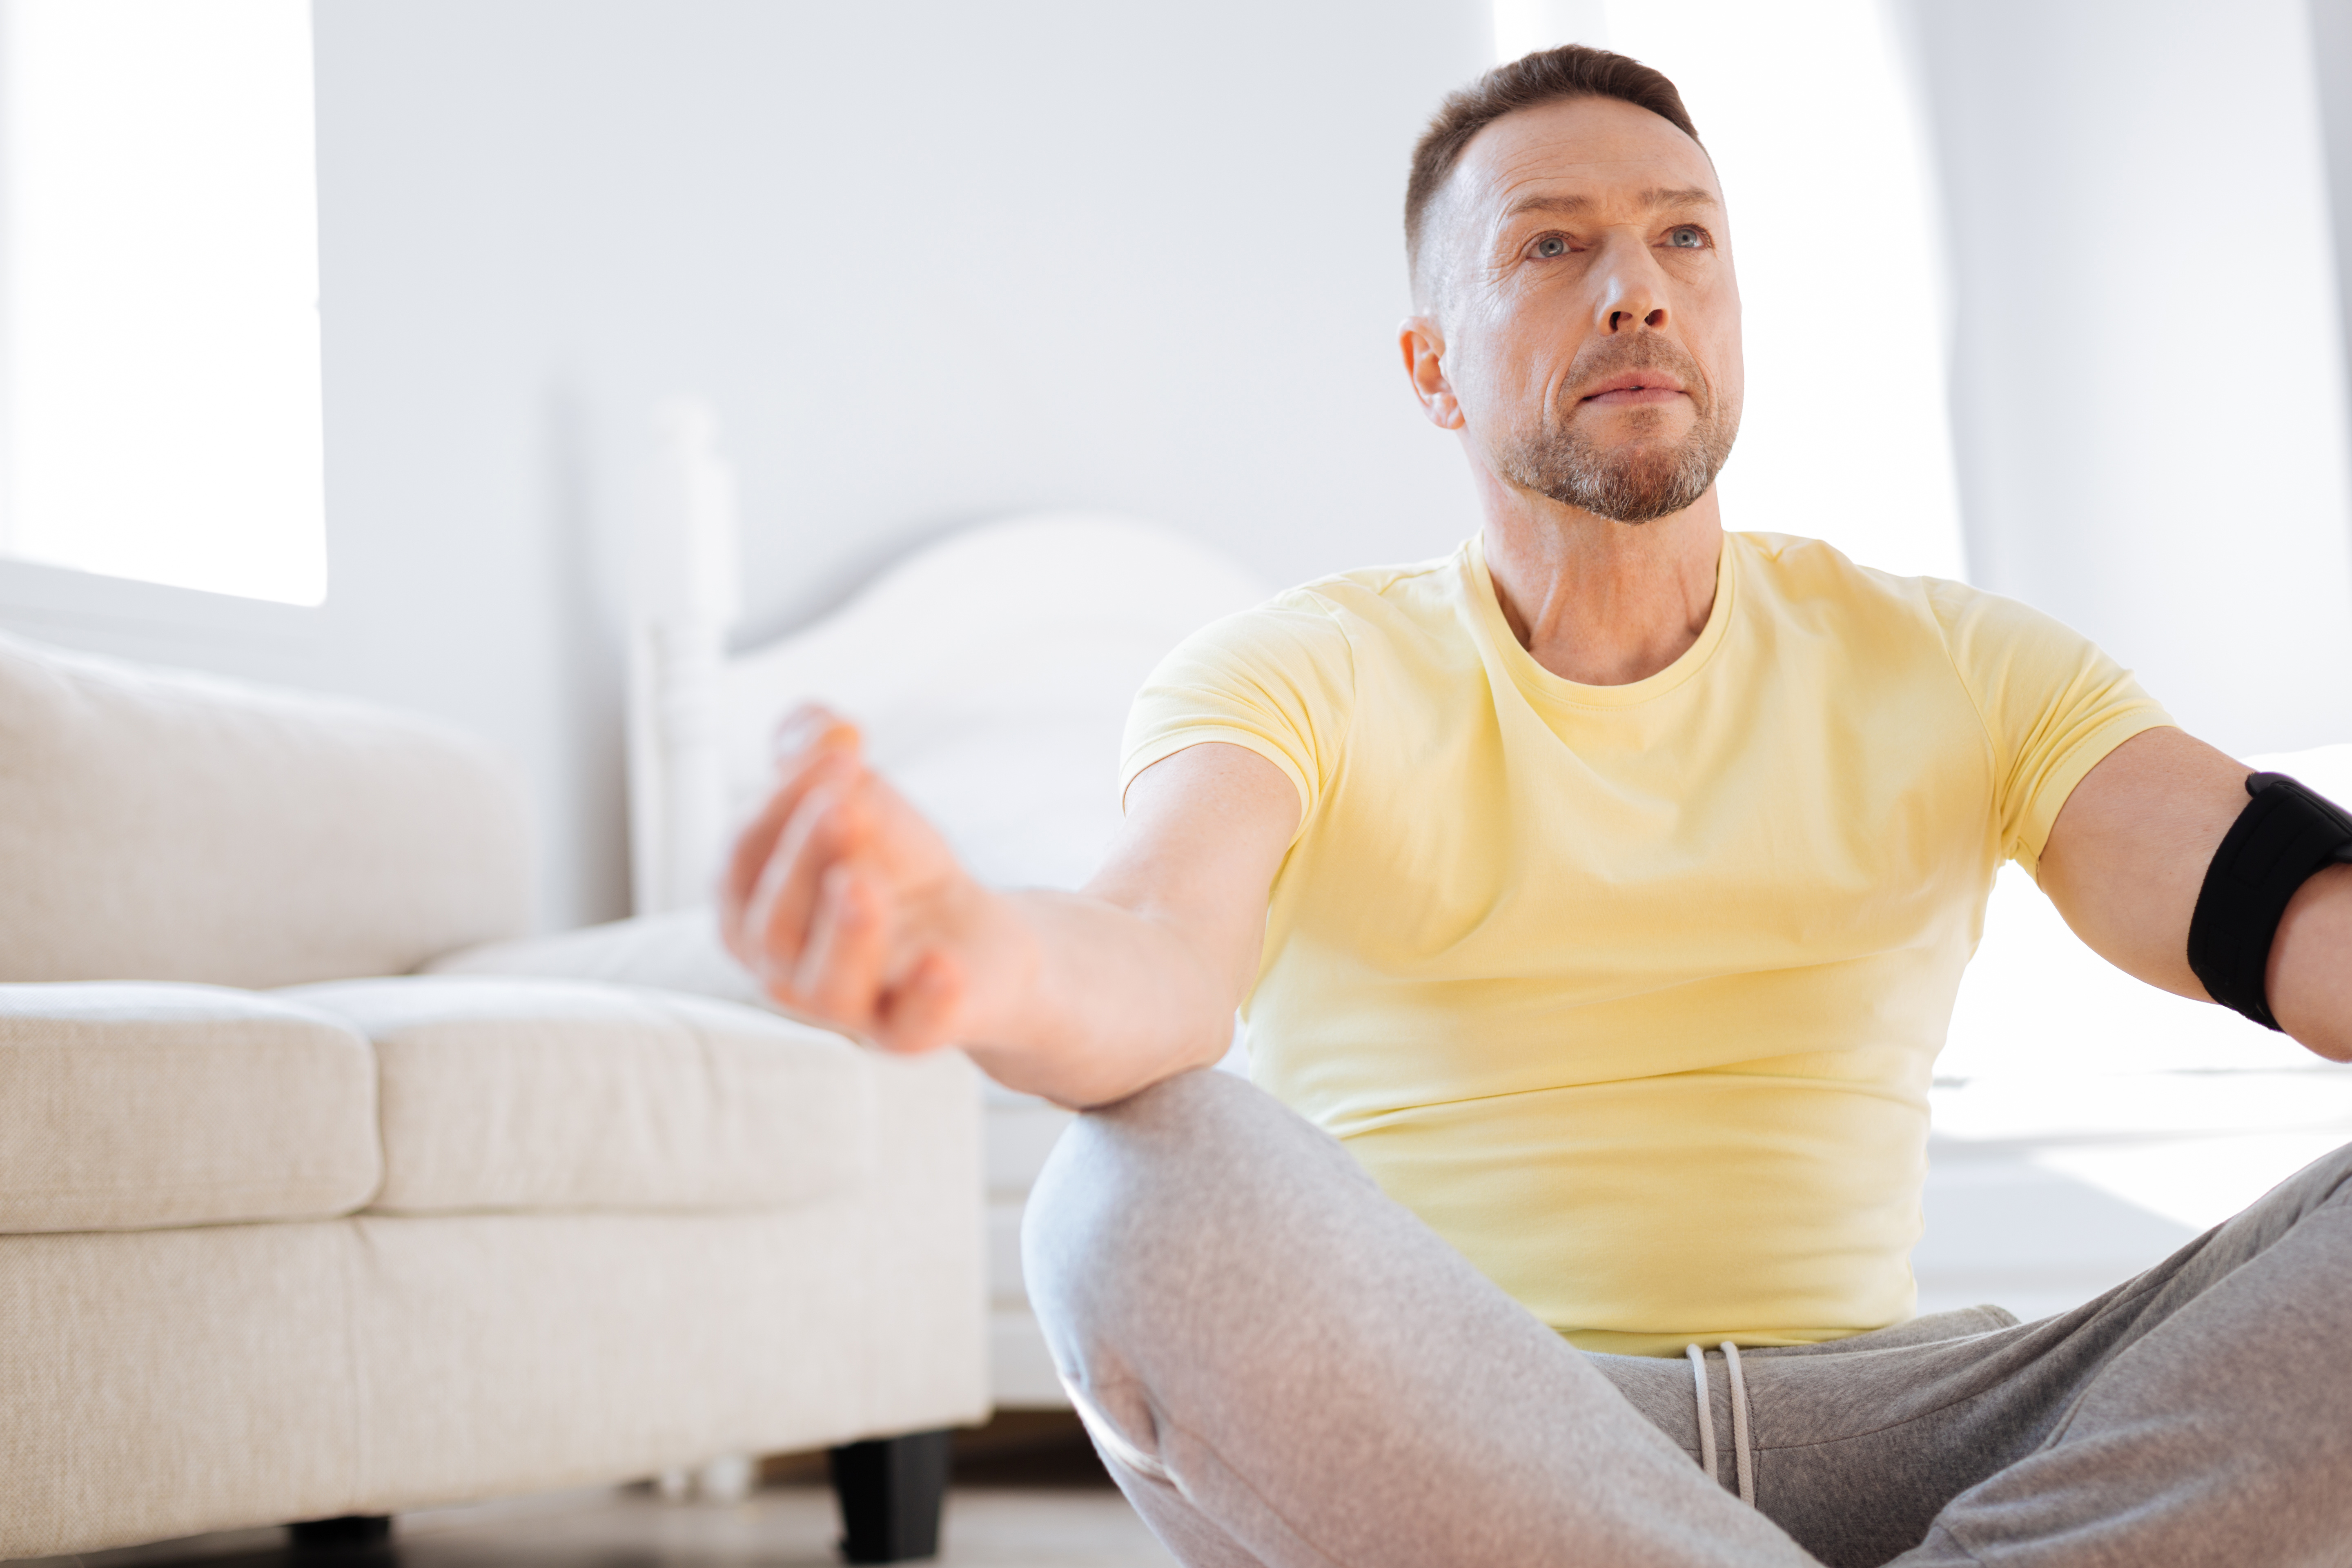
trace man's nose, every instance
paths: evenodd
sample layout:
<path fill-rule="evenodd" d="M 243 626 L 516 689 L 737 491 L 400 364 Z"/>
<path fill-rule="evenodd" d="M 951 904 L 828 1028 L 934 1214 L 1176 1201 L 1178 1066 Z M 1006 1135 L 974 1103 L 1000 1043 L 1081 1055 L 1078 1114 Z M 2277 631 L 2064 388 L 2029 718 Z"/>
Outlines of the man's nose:
<path fill-rule="evenodd" d="M 1603 243 L 1601 263 L 1592 275 L 1597 285 L 1595 302 L 1597 326 L 1605 333 L 1663 329 L 1668 321 L 1663 275 L 1646 242 L 1632 235 L 1613 234 Z"/>

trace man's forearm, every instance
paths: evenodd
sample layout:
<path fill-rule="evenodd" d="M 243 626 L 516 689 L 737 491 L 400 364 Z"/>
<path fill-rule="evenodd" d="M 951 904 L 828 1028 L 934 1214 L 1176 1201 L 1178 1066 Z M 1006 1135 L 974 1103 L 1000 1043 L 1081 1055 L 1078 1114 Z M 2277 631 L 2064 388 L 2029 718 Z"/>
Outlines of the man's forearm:
<path fill-rule="evenodd" d="M 1234 1007 L 1246 979 L 1233 963 L 1202 952 L 1202 938 L 1171 923 L 1087 894 L 1040 890 L 990 895 L 991 951 L 1001 955 L 999 973 L 977 980 L 980 1004 L 964 1049 L 977 1063 L 1005 1086 L 1077 1108 L 1110 1103 L 1181 1071 L 1215 1063 L 1229 1047 Z"/>

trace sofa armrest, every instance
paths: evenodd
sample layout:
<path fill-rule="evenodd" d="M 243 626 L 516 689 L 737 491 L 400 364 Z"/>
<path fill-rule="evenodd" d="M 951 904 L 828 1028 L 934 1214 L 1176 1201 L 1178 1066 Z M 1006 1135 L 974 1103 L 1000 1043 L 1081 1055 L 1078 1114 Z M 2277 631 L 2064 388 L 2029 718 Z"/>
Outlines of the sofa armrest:
<path fill-rule="evenodd" d="M 382 1179 L 373 1054 L 366 1039 L 346 1025 L 302 1005 L 223 987 L 145 983 L 0 984 L 0 1234 L 152 1228 L 329 1216 L 351 1212 L 368 1201 Z"/>

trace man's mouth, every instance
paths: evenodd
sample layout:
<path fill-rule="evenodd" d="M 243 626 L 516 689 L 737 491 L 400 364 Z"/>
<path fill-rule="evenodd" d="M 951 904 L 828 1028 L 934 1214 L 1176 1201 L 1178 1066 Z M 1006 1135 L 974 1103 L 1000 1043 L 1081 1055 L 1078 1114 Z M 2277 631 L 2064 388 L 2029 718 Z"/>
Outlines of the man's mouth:
<path fill-rule="evenodd" d="M 1611 377 L 1596 384 L 1580 398 L 1580 403 L 1615 405 L 1664 403 L 1687 395 L 1679 380 L 1666 374 L 1652 371 L 1636 371 Z"/>

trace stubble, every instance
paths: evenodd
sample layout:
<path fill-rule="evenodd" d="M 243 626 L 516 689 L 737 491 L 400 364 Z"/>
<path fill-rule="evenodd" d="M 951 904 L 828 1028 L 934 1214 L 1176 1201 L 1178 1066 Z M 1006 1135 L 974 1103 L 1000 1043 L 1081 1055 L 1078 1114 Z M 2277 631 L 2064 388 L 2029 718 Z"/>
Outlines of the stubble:
<path fill-rule="evenodd" d="M 1644 421 L 1663 428 L 1668 422 L 1667 409 L 1654 406 L 1634 410 L 1635 438 L 1603 447 L 1574 418 L 1579 407 L 1572 393 L 1563 390 L 1564 405 L 1547 405 L 1537 426 L 1518 431 L 1497 455 L 1499 472 L 1511 483 L 1603 518 L 1636 525 L 1687 509 L 1706 493 L 1729 456 L 1737 432 L 1738 408 L 1719 396 L 1696 361 L 1670 339 L 1648 335 L 1608 341 L 1577 361 L 1562 387 L 1590 386 L 1597 379 L 1629 371 L 1662 369 L 1681 380 L 1697 416 L 1679 441 L 1645 438 L 1640 429 Z"/>

